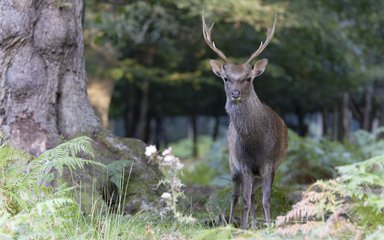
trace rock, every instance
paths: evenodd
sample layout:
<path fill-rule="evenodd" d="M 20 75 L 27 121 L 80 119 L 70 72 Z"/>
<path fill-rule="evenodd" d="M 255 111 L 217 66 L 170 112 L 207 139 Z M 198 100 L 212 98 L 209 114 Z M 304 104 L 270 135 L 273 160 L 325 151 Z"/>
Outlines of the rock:
<path fill-rule="evenodd" d="M 122 138 L 114 136 L 109 131 L 103 131 L 93 138 L 94 142 L 93 145 L 95 158 L 94 160 L 108 166 L 104 168 L 89 165 L 82 169 L 75 171 L 72 176 L 72 180 L 76 180 L 74 183 L 80 187 L 79 198 L 81 198 L 82 207 L 83 211 L 89 213 L 102 208 L 100 204 L 102 200 L 111 208 L 117 210 L 122 211 L 126 214 L 134 214 L 143 207 L 150 206 L 162 195 L 162 189 L 157 187 L 162 175 L 157 165 L 148 161 L 144 154 L 146 144 L 137 139 Z"/>

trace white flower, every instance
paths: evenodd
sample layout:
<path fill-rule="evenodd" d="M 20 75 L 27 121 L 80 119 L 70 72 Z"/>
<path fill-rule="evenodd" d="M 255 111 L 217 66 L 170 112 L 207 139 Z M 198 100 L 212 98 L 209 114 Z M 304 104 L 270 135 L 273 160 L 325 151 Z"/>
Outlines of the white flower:
<path fill-rule="evenodd" d="M 166 200 L 171 199 L 171 194 L 168 192 L 164 192 L 161 196 L 162 199 Z"/>
<path fill-rule="evenodd" d="M 162 152 L 162 156 L 165 156 L 173 154 L 172 153 L 172 147 L 170 147 L 166 149 Z"/>
<path fill-rule="evenodd" d="M 145 155 L 148 157 L 152 157 L 157 151 L 156 146 L 152 145 L 148 146 L 147 146 L 145 150 Z"/>
<path fill-rule="evenodd" d="M 184 164 L 179 161 L 178 161 L 176 165 L 176 170 L 181 170 L 184 166 Z"/>
<path fill-rule="evenodd" d="M 166 155 L 163 160 L 165 166 L 166 165 L 173 165 L 175 163 L 176 159 L 173 155 Z"/>

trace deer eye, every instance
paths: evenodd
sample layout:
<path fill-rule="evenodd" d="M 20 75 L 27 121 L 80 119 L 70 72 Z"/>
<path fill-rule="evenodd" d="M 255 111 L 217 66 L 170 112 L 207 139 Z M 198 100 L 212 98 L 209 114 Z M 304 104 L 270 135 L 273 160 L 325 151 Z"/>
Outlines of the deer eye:
<path fill-rule="evenodd" d="M 247 80 L 245 81 L 250 82 L 251 81 L 251 77 L 249 77 L 245 79 Z"/>
<path fill-rule="evenodd" d="M 225 82 L 229 81 L 227 80 L 229 79 L 225 77 L 223 78 Z"/>

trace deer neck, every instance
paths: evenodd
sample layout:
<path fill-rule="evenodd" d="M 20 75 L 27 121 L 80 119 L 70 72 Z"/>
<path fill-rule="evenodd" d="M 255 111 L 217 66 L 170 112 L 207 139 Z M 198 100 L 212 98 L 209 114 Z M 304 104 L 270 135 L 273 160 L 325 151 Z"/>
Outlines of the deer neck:
<path fill-rule="evenodd" d="M 248 137 L 253 136 L 258 133 L 262 131 L 263 122 L 264 122 L 266 118 L 266 114 L 263 105 L 258 97 L 254 91 L 252 91 L 249 97 L 243 101 L 236 103 L 233 102 L 229 99 L 227 99 L 226 110 L 230 118 L 230 120 L 239 135 L 243 137 Z"/>

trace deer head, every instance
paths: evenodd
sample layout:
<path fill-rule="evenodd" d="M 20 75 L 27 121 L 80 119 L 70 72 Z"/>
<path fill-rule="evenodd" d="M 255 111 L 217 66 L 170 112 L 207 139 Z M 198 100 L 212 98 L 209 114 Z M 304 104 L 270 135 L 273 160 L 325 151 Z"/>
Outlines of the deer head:
<path fill-rule="evenodd" d="M 211 33 L 214 23 L 209 27 L 205 24 L 204 11 L 202 17 L 203 36 L 206 43 L 224 62 L 224 64 L 220 61 L 214 60 L 210 60 L 210 64 L 215 75 L 223 79 L 226 93 L 228 99 L 235 103 L 241 102 L 241 100 L 248 97 L 253 90 L 253 84 L 252 86 L 253 79 L 262 74 L 264 71 L 269 61 L 265 58 L 257 61 L 252 67 L 251 64 L 252 60 L 261 54 L 273 38 L 276 22 L 276 14 L 272 28 L 268 30 L 266 41 L 261 43 L 259 47 L 249 58 L 244 64 L 235 64 L 231 63 L 222 51 L 217 48 L 211 38 Z"/>

